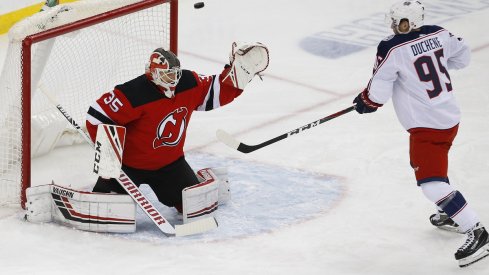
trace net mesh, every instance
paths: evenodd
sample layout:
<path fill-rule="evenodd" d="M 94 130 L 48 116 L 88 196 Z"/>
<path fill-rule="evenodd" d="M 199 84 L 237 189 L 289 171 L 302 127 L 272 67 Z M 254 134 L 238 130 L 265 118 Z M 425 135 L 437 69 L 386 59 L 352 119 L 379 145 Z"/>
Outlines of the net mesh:
<path fill-rule="evenodd" d="M 63 107 L 80 125 L 84 125 L 86 112 L 91 104 L 103 93 L 112 90 L 115 85 L 129 80 L 143 73 L 145 64 L 153 50 L 158 47 L 170 48 L 170 4 L 162 4 L 113 19 L 82 29 L 70 31 L 50 39 L 34 44 L 31 49 L 31 60 L 23 60 L 22 49 L 22 41 L 26 36 L 59 26 L 64 26 L 73 22 L 138 2 L 133 0 L 109 0 L 107 1 L 81 1 L 39 13 L 15 25 L 9 32 L 9 45 L 0 81 L 0 205 L 19 203 L 21 190 L 21 171 L 29 164 L 22 163 L 22 104 L 21 100 L 22 88 L 22 62 L 30 62 L 32 68 L 31 77 L 31 157 L 33 158 L 50 152 L 59 145 L 66 135 L 74 133 L 71 127 L 40 91 L 39 87 L 53 95 Z"/>

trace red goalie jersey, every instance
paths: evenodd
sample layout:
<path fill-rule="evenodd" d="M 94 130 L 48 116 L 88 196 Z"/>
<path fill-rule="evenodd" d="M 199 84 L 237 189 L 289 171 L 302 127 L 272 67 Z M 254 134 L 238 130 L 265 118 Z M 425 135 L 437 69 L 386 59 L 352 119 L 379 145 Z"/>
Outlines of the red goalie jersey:
<path fill-rule="evenodd" d="M 171 99 L 162 94 L 154 83 L 148 79 L 146 75 L 142 75 L 121 85 L 116 86 L 114 90 L 101 96 L 88 110 L 86 125 L 91 138 L 95 140 L 97 125 L 103 123 L 124 126 L 126 127 L 126 140 L 123 158 L 123 163 L 130 167 L 147 170 L 155 170 L 171 163 L 183 156 L 183 148 L 185 141 L 187 128 L 193 111 L 207 111 L 228 104 L 241 94 L 242 91 L 222 81 L 228 70 L 226 68 L 220 75 L 202 76 L 192 71 L 182 69 L 182 75 L 175 90 L 175 96 Z"/>

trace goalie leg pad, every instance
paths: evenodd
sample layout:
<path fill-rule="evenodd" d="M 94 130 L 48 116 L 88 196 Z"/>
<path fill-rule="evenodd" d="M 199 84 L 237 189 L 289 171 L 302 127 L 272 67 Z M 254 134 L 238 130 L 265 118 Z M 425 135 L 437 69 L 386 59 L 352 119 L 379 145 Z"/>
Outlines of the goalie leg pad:
<path fill-rule="evenodd" d="M 43 223 L 52 221 L 52 206 L 51 185 L 43 185 L 39 186 L 31 187 L 26 190 L 27 201 L 26 202 L 26 208 L 25 219 L 30 222 L 37 223 Z"/>
<path fill-rule="evenodd" d="M 214 168 L 209 168 L 203 169 L 204 171 L 208 169 L 210 169 L 214 174 L 218 182 L 219 187 L 218 188 L 218 203 L 219 205 L 223 205 L 230 201 L 231 199 L 231 195 L 230 184 L 228 176 L 228 171 L 227 167 L 212 167 Z M 199 174 L 200 171 L 196 173 L 198 178 L 200 182 L 202 182 L 206 180 L 203 176 Z"/>
<path fill-rule="evenodd" d="M 204 218 L 213 216 L 213 212 L 218 209 L 218 191 L 219 183 L 215 175 L 210 168 L 198 170 L 197 175 L 204 180 L 198 184 L 186 188 L 182 190 L 183 222 L 188 223 Z"/>
<path fill-rule="evenodd" d="M 128 233 L 136 232 L 136 205 L 129 195 L 113 194 L 103 194 L 88 192 L 82 192 L 55 185 L 55 184 L 41 186 L 29 188 L 27 191 L 28 197 L 26 217 L 28 221 L 37 222 L 42 222 L 53 221 L 60 224 L 81 230 L 97 232 Z"/>
<path fill-rule="evenodd" d="M 219 205 L 223 205 L 227 203 L 227 202 L 231 200 L 231 195 L 230 186 L 227 167 L 218 167 L 214 168 L 210 168 L 217 178 L 219 183 L 218 194 L 218 201 Z"/>

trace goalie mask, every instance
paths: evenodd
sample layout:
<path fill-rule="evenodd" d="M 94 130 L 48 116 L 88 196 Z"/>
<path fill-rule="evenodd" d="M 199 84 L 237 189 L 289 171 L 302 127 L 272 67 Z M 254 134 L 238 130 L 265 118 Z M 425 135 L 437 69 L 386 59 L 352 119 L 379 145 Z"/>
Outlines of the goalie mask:
<path fill-rule="evenodd" d="M 424 7 L 422 3 L 418 1 L 401 1 L 391 6 L 390 11 L 385 17 L 386 23 L 390 25 L 392 29 L 398 30 L 398 33 L 408 33 L 412 30 L 423 26 L 424 16 Z M 409 24 L 409 29 L 405 32 L 399 32 L 399 26 L 402 19 L 408 20 Z"/>
<path fill-rule="evenodd" d="M 181 74 L 180 62 L 175 54 L 170 51 L 167 51 L 162 48 L 158 48 L 151 53 L 150 59 L 146 67 L 146 74 L 149 79 L 159 87 L 168 98 L 174 97 L 175 92 L 175 88 L 178 83 L 182 73 Z"/>

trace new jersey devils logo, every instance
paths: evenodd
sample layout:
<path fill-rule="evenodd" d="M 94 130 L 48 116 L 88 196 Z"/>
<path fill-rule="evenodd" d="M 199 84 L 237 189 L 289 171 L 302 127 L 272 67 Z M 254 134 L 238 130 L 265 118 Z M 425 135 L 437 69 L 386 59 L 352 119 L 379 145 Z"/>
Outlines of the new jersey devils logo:
<path fill-rule="evenodd" d="M 153 146 L 155 149 L 162 146 L 174 146 L 178 144 L 182 138 L 186 127 L 186 123 L 188 111 L 185 107 L 180 107 L 169 114 L 160 122 L 156 132 L 157 136 L 154 141 Z"/>

